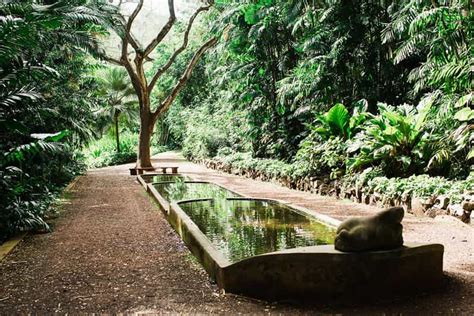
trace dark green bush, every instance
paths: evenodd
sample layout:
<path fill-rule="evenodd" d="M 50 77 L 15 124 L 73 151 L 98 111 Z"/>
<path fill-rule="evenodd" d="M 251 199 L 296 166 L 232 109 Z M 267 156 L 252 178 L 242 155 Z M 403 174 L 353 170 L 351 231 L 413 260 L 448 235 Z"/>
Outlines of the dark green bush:
<path fill-rule="evenodd" d="M 85 75 L 92 66 L 90 56 L 99 54 L 97 36 L 104 29 L 98 24 L 107 24 L 109 15 L 103 2 L 75 1 L 56 1 L 50 5 L 43 5 L 49 1 L 14 1 L 0 1 L 0 241 L 20 231 L 47 230 L 48 226 L 44 220 L 44 215 L 48 212 L 50 205 L 67 183 L 83 170 L 84 166 L 75 152 L 93 137 L 92 125 L 95 121 L 91 110 L 94 102 L 94 85 Z"/>

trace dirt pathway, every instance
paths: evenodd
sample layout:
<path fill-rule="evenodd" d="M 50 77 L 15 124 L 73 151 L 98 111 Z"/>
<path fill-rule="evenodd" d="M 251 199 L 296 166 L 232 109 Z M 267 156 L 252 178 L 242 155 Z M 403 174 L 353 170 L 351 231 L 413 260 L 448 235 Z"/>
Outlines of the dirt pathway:
<path fill-rule="evenodd" d="M 64 211 L 56 221 L 54 233 L 27 237 L 0 265 L 0 314 L 27 313 L 128 312 L 235 313 L 360 313 L 386 313 L 471 314 L 474 310 L 474 243 L 473 228 L 449 219 L 438 221 L 408 217 L 405 221 L 405 239 L 410 241 L 443 243 L 446 247 L 445 260 L 446 279 L 444 288 L 436 293 L 423 293 L 415 297 L 400 298 L 369 305 L 336 307 L 331 305 L 303 306 L 287 303 L 273 304 L 230 294 L 223 295 L 208 279 L 206 274 L 138 184 L 128 173 L 128 165 L 95 170 L 80 178 L 71 192 L 71 199 L 63 205 Z M 159 154 L 159 165 L 178 165 L 181 171 L 196 179 L 214 181 L 246 195 L 281 199 L 342 219 L 351 215 L 368 214 L 378 209 L 291 190 L 276 185 L 219 173 L 185 161 L 174 153 Z"/>

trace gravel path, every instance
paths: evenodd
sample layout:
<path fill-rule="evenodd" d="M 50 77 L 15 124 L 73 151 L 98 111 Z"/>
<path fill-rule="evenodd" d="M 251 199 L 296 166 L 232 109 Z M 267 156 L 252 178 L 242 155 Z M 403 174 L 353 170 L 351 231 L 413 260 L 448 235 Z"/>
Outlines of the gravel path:
<path fill-rule="evenodd" d="M 434 242 L 445 244 L 445 287 L 434 293 L 423 293 L 414 297 L 397 298 L 368 305 L 335 306 L 327 305 L 302 306 L 291 302 L 277 304 L 219 292 L 215 285 L 211 284 L 205 272 L 190 253 L 133 177 L 128 175 L 129 164 L 90 171 L 79 179 L 68 195 L 69 199 L 64 202 L 62 215 L 54 222 L 54 233 L 29 236 L 0 264 L 0 314 L 104 312 L 147 313 L 177 312 L 182 313 L 285 313 L 289 314 L 342 313 L 373 314 L 390 313 L 433 314 L 474 314 L 474 239 L 472 227 L 450 218 L 436 220 L 407 216 L 404 221 L 405 240 L 417 242 Z M 175 153 L 159 154 L 156 165 L 179 166 L 181 172 L 199 180 L 211 180 L 246 195 L 280 199 L 341 219 L 351 216 L 374 213 L 377 208 L 291 190 L 272 184 L 220 173 L 185 161 Z"/>

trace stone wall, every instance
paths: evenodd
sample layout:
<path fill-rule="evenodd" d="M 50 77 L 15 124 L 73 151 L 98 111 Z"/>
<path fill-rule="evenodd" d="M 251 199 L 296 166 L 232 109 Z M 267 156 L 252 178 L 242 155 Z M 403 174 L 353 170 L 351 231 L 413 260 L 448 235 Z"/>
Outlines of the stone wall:
<path fill-rule="evenodd" d="M 235 168 L 230 165 L 223 162 L 210 159 L 193 159 L 193 162 L 205 165 L 208 168 L 253 179 L 275 183 L 291 189 L 322 195 L 328 195 L 343 199 L 348 199 L 354 202 L 381 207 L 402 206 L 409 213 L 419 216 L 428 216 L 433 218 L 442 215 L 451 215 L 467 223 L 473 222 L 474 212 L 474 197 L 473 192 L 463 195 L 461 203 L 450 204 L 449 198 L 442 196 L 433 196 L 427 199 L 423 199 L 415 196 L 408 195 L 396 198 L 389 198 L 379 193 L 367 192 L 363 188 L 347 187 L 343 183 L 324 177 L 305 177 L 297 179 L 292 179 L 288 177 L 272 177 L 260 171 Z"/>

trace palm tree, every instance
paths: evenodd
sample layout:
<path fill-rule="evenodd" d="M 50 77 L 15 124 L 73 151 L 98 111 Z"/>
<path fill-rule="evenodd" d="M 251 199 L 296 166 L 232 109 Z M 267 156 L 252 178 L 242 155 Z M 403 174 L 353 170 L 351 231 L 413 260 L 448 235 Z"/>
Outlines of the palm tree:
<path fill-rule="evenodd" d="M 100 93 L 107 101 L 102 108 L 99 108 L 96 112 L 96 114 L 111 117 L 115 127 L 116 145 L 117 152 L 120 152 L 119 127 L 119 120 L 122 113 L 129 121 L 133 120 L 137 113 L 136 112 L 137 99 L 126 70 L 120 67 L 108 67 L 98 73 L 96 78 L 101 86 Z"/>

